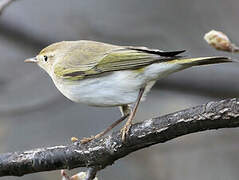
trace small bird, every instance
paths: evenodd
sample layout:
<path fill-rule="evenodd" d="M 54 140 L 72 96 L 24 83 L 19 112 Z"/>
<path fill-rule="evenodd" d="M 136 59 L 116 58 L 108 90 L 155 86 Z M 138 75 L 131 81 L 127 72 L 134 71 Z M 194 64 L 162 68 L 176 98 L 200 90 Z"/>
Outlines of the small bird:
<path fill-rule="evenodd" d="M 58 90 L 65 96 L 74 102 L 87 104 L 91 106 L 108 107 L 118 106 L 122 112 L 122 117 L 96 136 L 92 136 L 88 138 L 83 138 L 80 142 L 86 143 L 92 140 L 103 136 L 122 121 L 128 117 L 127 121 L 121 130 L 122 140 L 125 141 L 140 102 L 144 99 L 156 81 L 178 71 L 194 66 L 211 64 L 232 62 L 231 58 L 223 57 L 211 57 L 185 58 L 179 55 L 186 50 L 174 51 L 163 51 L 156 49 L 150 49 L 145 47 L 121 46 L 98 42 L 85 40 L 78 41 L 63 41 L 52 44 L 42 50 L 36 57 L 24 60 L 30 62 L 36 63 L 48 73 Z M 132 108 L 130 106 L 134 104 Z"/>

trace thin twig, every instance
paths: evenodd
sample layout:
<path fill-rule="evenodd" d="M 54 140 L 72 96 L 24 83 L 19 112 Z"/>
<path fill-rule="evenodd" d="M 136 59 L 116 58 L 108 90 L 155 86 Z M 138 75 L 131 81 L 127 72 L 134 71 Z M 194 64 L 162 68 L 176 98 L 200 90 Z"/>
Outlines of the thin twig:
<path fill-rule="evenodd" d="M 14 1 L 16 0 L 1 0 L 0 3 L 0 15 L 1 15 L 4 9 Z"/>
<path fill-rule="evenodd" d="M 35 149 L 27 151 L 1 154 L 0 157 L 0 176 L 21 176 L 26 174 L 61 169 L 71 169 L 79 167 L 93 167 L 97 166 L 100 170 L 113 163 L 117 160 L 133 152 L 158 143 L 163 143 L 177 137 L 192 133 L 213 129 L 239 127 L 239 99 L 234 98 L 226 100 L 214 102 L 210 102 L 204 105 L 201 105 L 184 110 L 148 120 L 136 124 L 131 127 L 129 134 L 126 139 L 126 142 L 122 142 L 120 132 L 118 131 L 100 140 L 93 140 L 92 142 L 82 145 L 78 142 L 70 145 L 63 145 L 51 147 Z"/>
<path fill-rule="evenodd" d="M 91 167 L 89 168 L 88 168 L 86 176 L 86 179 L 84 180 L 93 180 L 96 176 L 98 169 L 97 167 Z"/>

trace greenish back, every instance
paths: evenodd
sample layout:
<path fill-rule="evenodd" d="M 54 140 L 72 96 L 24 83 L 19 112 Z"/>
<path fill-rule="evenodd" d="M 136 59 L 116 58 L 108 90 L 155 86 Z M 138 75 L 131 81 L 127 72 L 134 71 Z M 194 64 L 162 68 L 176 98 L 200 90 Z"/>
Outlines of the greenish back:
<path fill-rule="evenodd" d="M 56 76 L 64 79 L 75 80 L 80 80 L 93 75 L 98 75 L 107 72 L 141 68 L 150 64 L 154 63 L 155 61 L 173 59 L 169 57 L 163 57 L 163 58 L 156 53 L 155 50 L 150 51 L 149 49 L 138 47 L 137 48 L 118 46 L 102 43 L 91 41 L 79 41 L 74 45 L 65 53 L 62 59 L 58 60 L 54 67 L 54 72 Z"/>

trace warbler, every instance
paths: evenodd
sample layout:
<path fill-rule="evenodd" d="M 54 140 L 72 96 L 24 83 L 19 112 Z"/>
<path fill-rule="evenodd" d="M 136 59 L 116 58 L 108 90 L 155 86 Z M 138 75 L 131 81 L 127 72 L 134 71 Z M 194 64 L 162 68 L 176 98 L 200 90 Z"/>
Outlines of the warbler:
<path fill-rule="evenodd" d="M 125 141 L 138 107 L 140 101 L 144 99 L 156 81 L 178 71 L 194 66 L 220 63 L 233 62 L 229 57 L 209 57 L 187 58 L 179 55 L 186 50 L 172 51 L 163 51 L 156 49 L 150 49 L 145 47 L 123 46 L 114 45 L 106 43 L 84 40 L 78 41 L 63 41 L 52 44 L 43 49 L 36 57 L 24 60 L 30 62 L 36 63 L 48 73 L 58 90 L 65 96 L 71 100 L 78 103 L 84 103 L 92 106 L 107 107 L 119 106 L 123 116 L 105 130 L 95 136 L 88 138 L 81 139 L 82 144 L 88 142 L 105 134 L 115 126 L 128 117 L 128 119 L 121 131 L 123 140 Z M 130 106 L 134 104 L 132 108 Z"/>

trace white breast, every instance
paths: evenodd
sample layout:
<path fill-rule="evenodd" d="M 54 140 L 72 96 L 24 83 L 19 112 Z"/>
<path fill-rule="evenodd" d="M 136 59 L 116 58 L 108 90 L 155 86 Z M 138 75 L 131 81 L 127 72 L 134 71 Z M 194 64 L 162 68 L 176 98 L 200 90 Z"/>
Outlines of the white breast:
<path fill-rule="evenodd" d="M 95 106 L 117 106 L 125 104 L 130 104 L 135 102 L 137 98 L 140 88 L 147 85 L 145 94 L 143 95 L 145 96 L 157 79 L 165 76 L 182 68 L 182 66 L 163 63 L 159 63 L 153 64 L 145 68 L 145 70 L 139 73 L 139 72 L 129 70 L 121 71 L 116 71 L 112 73 L 99 77 L 94 77 L 68 83 L 66 80 L 58 79 L 53 76 L 51 76 L 56 86 L 65 96 L 73 101 L 90 105 Z"/>

